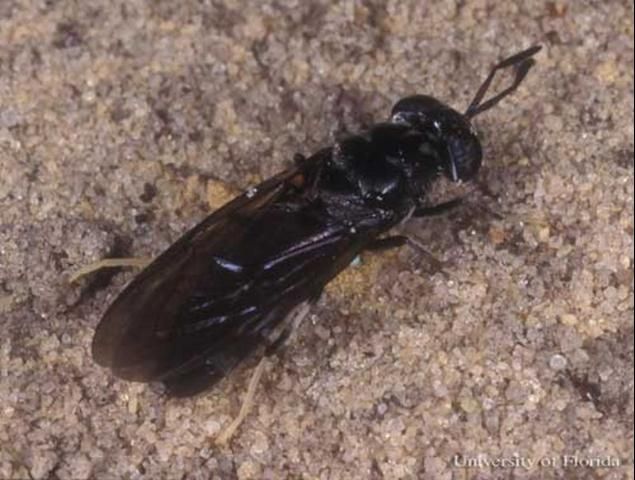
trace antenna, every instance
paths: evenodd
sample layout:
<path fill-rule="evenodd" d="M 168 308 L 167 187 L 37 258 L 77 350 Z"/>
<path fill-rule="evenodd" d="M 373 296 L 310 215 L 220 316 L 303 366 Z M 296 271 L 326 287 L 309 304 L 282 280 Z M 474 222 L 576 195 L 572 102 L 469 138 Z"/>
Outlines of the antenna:
<path fill-rule="evenodd" d="M 535 62 L 533 56 L 542 49 L 542 45 L 537 45 L 530 48 L 505 59 L 492 68 L 488 76 L 478 90 L 474 98 L 466 110 L 464 115 L 469 119 L 493 107 L 502 99 L 517 89 Z M 498 94 L 481 103 L 483 98 L 490 86 L 496 72 L 507 67 L 514 67 L 516 72 L 513 84 Z"/>

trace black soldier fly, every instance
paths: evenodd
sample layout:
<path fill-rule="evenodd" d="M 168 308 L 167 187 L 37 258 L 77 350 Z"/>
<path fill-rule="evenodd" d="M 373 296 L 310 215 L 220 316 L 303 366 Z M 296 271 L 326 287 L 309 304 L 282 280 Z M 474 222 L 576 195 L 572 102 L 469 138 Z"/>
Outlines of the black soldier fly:
<path fill-rule="evenodd" d="M 131 282 L 108 309 L 95 332 L 92 348 L 93 359 L 122 379 L 142 382 L 161 381 L 173 397 L 191 396 L 212 386 L 243 360 L 258 351 L 272 352 L 283 342 L 327 284 L 363 250 L 404 245 L 406 237 L 381 235 L 406 219 L 441 212 L 457 204 L 453 201 L 435 206 L 425 206 L 426 191 L 441 174 L 456 182 L 472 180 L 481 167 L 482 149 L 470 120 L 493 106 L 516 89 L 531 68 L 538 45 L 507 58 L 494 67 L 463 114 L 428 95 L 409 96 L 395 103 L 389 121 L 376 124 L 363 133 L 349 136 L 308 157 L 296 154 L 294 166 L 248 190 L 206 218 L 160 255 Z M 511 85 L 487 100 L 483 99 L 497 71 L 512 66 L 516 74 Z"/>

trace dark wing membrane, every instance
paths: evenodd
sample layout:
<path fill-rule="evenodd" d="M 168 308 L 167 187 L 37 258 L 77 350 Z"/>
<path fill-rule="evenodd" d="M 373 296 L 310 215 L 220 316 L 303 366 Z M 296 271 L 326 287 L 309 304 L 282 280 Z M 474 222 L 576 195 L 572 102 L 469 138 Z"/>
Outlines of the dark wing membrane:
<path fill-rule="evenodd" d="M 297 195 L 297 184 L 304 179 L 299 168 L 274 177 L 258 186 L 252 194 L 243 194 L 213 214 L 186 234 L 160 256 L 131 282 L 107 311 L 96 330 L 92 350 L 97 363 L 110 368 L 119 377 L 135 381 L 163 381 L 174 395 L 191 395 L 215 383 L 244 358 L 271 339 L 273 333 L 298 304 L 315 299 L 325 284 L 347 266 L 365 243 L 364 236 L 351 234 L 348 228 L 334 223 L 317 207 L 292 201 Z"/>

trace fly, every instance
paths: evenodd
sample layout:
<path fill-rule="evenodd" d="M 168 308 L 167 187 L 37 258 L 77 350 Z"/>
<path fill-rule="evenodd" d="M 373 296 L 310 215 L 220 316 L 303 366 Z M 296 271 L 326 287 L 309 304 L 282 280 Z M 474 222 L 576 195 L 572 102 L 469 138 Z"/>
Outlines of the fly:
<path fill-rule="evenodd" d="M 530 70 L 540 46 L 535 46 L 503 60 L 494 67 L 463 114 L 428 95 L 415 95 L 403 98 L 394 105 L 388 121 L 375 124 L 362 134 L 349 136 L 307 157 L 295 155 L 295 166 L 250 189 L 216 211 L 174 243 L 133 279 L 107 310 L 96 329 L 92 345 L 93 359 L 122 379 L 141 382 L 162 382 L 171 396 L 188 397 L 210 388 L 242 361 L 259 352 L 270 353 L 283 343 L 324 289 L 325 285 L 346 267 L 364 250 L 402 246 L 407 240 L 404 236 L 384 236 L 390 229 L 411 216 L 420 217 L 442 212 L 458 204 L 455 200 L 431 207 L 424 204 L 431 184 L 442 174 L 457 183 L 474 179 L 482 163 L 482 148 L 470 121 L 515 90 Z M 497 71 L 512 67 L 515 72 L 512 84 L 489 99 L 483 100 Z"/>

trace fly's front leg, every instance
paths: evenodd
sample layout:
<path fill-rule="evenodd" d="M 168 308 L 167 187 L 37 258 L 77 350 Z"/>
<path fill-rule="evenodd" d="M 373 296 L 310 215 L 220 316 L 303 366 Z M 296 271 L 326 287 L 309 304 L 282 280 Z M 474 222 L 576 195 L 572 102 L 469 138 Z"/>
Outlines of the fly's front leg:
<path fill-rule="evenodd" d="M 366 250 L 373 251 L 382 251 L 400 247 L 408 243 L 408 237 L 403 235 L 395 235 L 386 237 L 374 239 L 370 244 L 366 246 Z"/>
<path fill-rule="evenodd" d="M 465 200 L 466 196 L 462 196 L 430 207 L 423 207 L 417 208 L 412 215 L 417 218 L 440 215 L 446 213 L 463 204 Z M 504 219 L 504 216 L 500 213 L 481 203 L 471 203 L 469 207 L 474 207 L 482 211 L 498 220 Z M 492 192 L 488 190 L 486 186 L 478 185 L 478 190 L 480 191 L 486 196 L 490 198 L 496 199 L 496 196 Z"/>
<path fill-rule="evenodd" d="M 458 198 L 429 207 L 422 207 L 418 208 L 414 211 L 413 216 L 420 218 L 420 217 L 433 216 L 443 214 L 455 208 L 463 203 L 464 199 L 463 197 L 458 197 Z"/>

